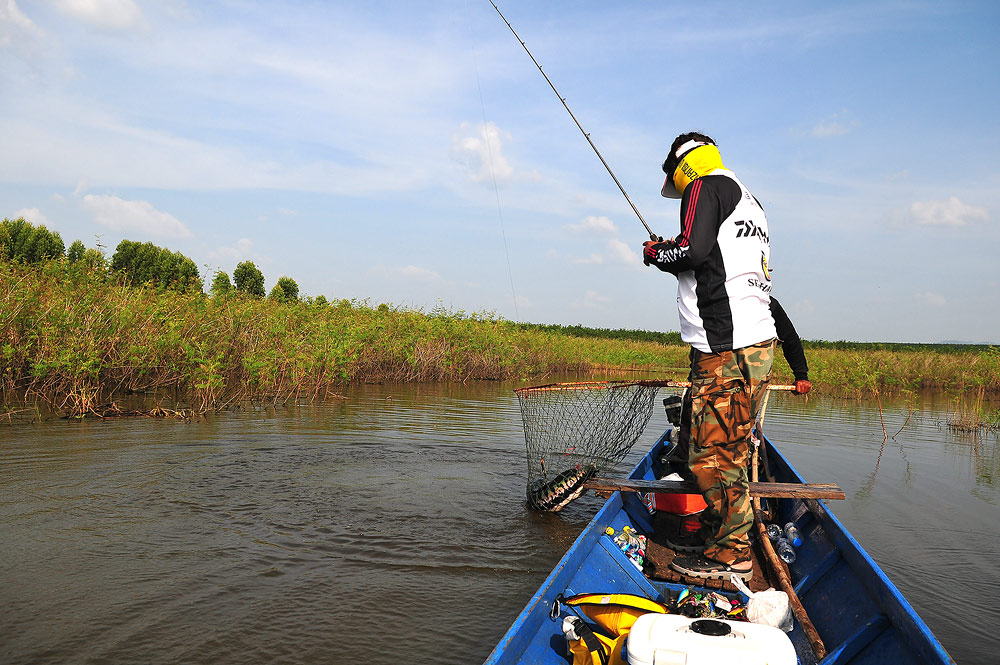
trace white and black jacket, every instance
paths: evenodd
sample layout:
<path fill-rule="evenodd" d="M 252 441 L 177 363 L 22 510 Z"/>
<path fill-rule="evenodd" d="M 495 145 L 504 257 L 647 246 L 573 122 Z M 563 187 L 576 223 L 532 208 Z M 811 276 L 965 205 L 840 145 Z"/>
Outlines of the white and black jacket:
<path fill-rule="evenodd" d="M 769 340 L 776 336 L 775 325 L 769 307 L 771 286 L 768 265 L 770 257 L 767 219 L 758 201 L 728 169 L 719 169 L 692 182 L 685 189 L 680 208 L 681 232 L 674 240 L 654 245 L 655 257 L 651 262 L 662 270 L 676 275 L 678 279 L 677 299 L 682 339 L 698 350 L 708 353 L 738 349 Z"/>

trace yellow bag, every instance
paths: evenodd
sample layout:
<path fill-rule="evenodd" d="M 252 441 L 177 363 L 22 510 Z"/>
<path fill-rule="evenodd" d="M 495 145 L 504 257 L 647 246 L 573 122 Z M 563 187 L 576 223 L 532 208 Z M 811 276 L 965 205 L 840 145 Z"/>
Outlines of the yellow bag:
<path fill-rule="evenodd" d="M 595 631 L 577 617 L 568 618 L 578 639 L 571 639 L 567 636 L 570 651 L 573 656 L 573 665 L 621 665 L 625 662 L 620 655 L 629 631 L 639 616 L 649 613 L 667 613 L 669 609 L 663 604 L 644 597 L 630 594 L 577 594 L 562 601 L 564 605 L 576 607 L 608 635 Z M 564 634 L 567 629 L 564 621 Z"/>

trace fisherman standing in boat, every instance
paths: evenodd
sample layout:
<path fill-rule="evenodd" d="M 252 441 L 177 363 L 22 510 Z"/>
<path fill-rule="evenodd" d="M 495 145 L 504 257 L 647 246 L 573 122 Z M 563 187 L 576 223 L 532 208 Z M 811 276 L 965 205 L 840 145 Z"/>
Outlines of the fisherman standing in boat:
<path fill-rule="evenodd" d="M 769 234 L 763 207 L 732 172 L 723 166 L 715 141 L 702 133 L 692 132 L 677 136 L 664 163 L 665 180 L 661 193 L 666 198 L 680 198 L 680 234 L 670 240 L 644 242 L 644 263 L 678 276 L 677 300 L 682 339 L 690 345 L 690 372 L 692 408 L 689 467 L 707 504 L 701 519 L 701 527 L 685 550 L 699 553 L 675 557 L 670 566 L 684 575 L 701 578 L 727 579 L 732 573 L 746 580 L 753 576 L 749 534 L 753 519 L 746 468 L 749 455 L 749 434 L 771 372 L 777 330 L 770 311 Z"/>
<path fill-rule="evenodd" d="M 808 366 L 801 340 L 790 319 L 777 299 L 772 295 L 770 299 L 770 310 L 776 327 L 777 339 L 776 346 L 780 348 L 793 374 L 795 383 L 792 395 L 807 395 L 811 390 L 811 383 L 809 379 Z M 685 480 L 695 481 L 687 466 L 691 421 L 691 393 L 687 389 L 683 396 L 677 444 L 671 449 L 670 462 L 683 462 L 683 466 L 679 468 L 672 465 L 674 471 L 680 473 Z M 678 536 L 668 536 L 666 540 L 668 545 L 680 547 L 682 551 L 694 551 L 683 543 L 674 543 Z"/>

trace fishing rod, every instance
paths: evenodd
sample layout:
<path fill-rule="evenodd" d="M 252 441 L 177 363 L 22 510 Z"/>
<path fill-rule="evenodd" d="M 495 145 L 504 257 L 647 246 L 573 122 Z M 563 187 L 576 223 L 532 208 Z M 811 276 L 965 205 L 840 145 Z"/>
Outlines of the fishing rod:
<path fill-rule="evenodd" d="M 491 4 L 529 56 L 569 114 L 596 154 L 647 231 L 651 240 L 655 241 L 661 239 L 651 229 L 636 206 L 632 201 L 605 159 L 571 110 L 565 99 L 559 92 L 513 27 L 500 10 L 493 0 L 489 0 Z"/>

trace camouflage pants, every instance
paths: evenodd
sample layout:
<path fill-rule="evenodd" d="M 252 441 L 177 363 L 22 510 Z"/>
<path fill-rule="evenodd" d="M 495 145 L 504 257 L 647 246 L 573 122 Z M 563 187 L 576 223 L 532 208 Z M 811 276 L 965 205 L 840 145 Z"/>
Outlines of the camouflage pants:
<path fill-rule="evenodd" d="M 747 464 L 749 457 L 749 435 L 771 372 L 775 341 L 771 340 L 756 345 L 717 353 L 705 353 L 692 348 L 690 373 L 692 405 L 690 444 L 688 464 L 708 507 L 703 511 L 701 532 L 706 538 L 705 557 L 727 564 L 745 560 L 750 556 L 749 531 L 754 521 L 748 489 Z"/>

